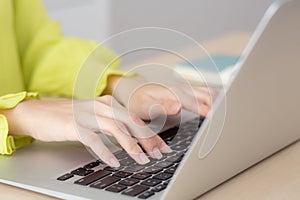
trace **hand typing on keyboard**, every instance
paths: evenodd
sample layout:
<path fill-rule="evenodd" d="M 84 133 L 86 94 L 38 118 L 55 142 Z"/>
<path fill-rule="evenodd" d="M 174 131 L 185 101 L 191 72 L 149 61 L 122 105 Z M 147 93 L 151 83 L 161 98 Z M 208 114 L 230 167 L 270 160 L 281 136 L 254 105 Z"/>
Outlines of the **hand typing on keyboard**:
<path fill-rule="evenodd" d="M 182 123 L 180 127 L 174 127 L 161 133 L 160 136 L 173 148 L 173 152 L 165 155 L 165 157 L 159 160 L 149 158 L 151 161 L 145 165 L 138 165 L 132 160 L 124 150 L 122 150 L 115 152 L 115 156 L 120 160 L 122 166 L 118 168 L 113 168 L 106 166 L 101 160 L 95 160 L 78 168 L 61 175 L 56 179 L 59 181 L 66 181 L 80 185 L 84 187 L 88 186 L 96 190 L 104 190 L 115 193 L 136 197 L 140 199 L 146 199 L 164 190 L 170 182 L 185 153 L 188 149 L 198 129 L 201 125 L 204 119 L 203 117 L 198 118 Z"/>
<path fill-rule="evenodd" d="M 141 76 L 136 77 L 113 77 L 109 89 L 114 97 L 132 112 L 136 113 L 140 117 L 147 120 L 152 119 L 160 115 L 177 115 L 181 110 L 183 108 L 202 116 L 206 116 L 210 110 L 212 103 L 218 95 L 218 90 L 213 88 L 208 87 L 192 86 L 187 84 L 175 83 L 170 84 L 148 81 Z"/>
<path fill-rule="evenodd" d="M 113 167 L 119 167 L 120 163 L 112 153 L 105 145 L 97 133 L 113 136 L 119 143 L 136 162 L 140 164 L 145 164 L 150 161 L 133 137 L 137 139 L 140 144 L 152 158 L 160 159 L 163 153 L 168 153 L 172 151 L 168 145 L 141 120 L 138 116 L 133 113 L 129 113 L 126 108 L 120 105 L 112 96 L 107 95 L 88 100 L 34 100 L 29 100 L 22 102 L 15 108 L 11 112 L 7 112 L 6 115 L 10 121 L 10 133 L 17 135 L 20 134 L 26 134 L 31 136 L 36 139 L 44 141 L 79 141 L 91 148 L 96 155 L 104 162 Z"/>

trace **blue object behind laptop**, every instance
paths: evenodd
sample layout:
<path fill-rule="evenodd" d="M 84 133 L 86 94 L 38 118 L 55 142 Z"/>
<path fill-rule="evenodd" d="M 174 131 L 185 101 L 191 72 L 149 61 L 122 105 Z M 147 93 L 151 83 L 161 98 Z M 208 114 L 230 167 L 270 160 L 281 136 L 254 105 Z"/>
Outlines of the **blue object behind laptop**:
<path fill-rule="evenodd" d="M 233 67 L 238 61 L 239 57 L 234 55 L 218 54 L 212 54 L 214 55 L 204 57 L 175 64 L 174 69 L 174 77 L 179 81 L 184 81 L 188 80 L 191 83 L 196 85 L 200 84 L 201 85 L 221 86 L 227 83 L 230 78 L 232 73 L 234 69 Z"/>
<path fill-rule="evenodd" d="M 214 54 L 210 57 L 206 56 L 206 57 L 189 61 L 190 62 L 182 62 L 175 65 L 176 67 L 180 66 L 181 67 L 193 67 L 193 66 L 200 70 L 211 71 L 215 71 L 215 67 L 212 62 L 212 59 L 216 65 L 217 69 L 220 71 L 222 71 L 228 67 L 231 66 L 235 65 L 239 58 L 239 56 L 230 55 L 222 54 Z"/>

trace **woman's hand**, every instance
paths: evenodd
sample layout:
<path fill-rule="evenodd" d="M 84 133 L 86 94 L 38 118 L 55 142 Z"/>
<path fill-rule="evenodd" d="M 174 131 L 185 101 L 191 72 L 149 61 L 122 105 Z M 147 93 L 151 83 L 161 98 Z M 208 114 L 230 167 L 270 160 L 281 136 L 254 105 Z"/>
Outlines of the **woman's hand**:
<path fill-rule="evenodd" d="M 133 159 L 140 164 L 146 164 L 149 160 L 133 137 L 135 137 L 150 156 L 158 159 L 162 157 L 162 153 L 169 153 L 171 150 L 160 137 L 150 130 L 137 115 L 130 113 L 109 95 L 104 96 L 89 100 L 30 100 L 24 101 L 17 105 L 14 109 L 3 111 L 9 122 L 10 134 L 21 135 L 29 135 L 36 139 L 44 141 L 79 141 L 92 149 L 104 162 L 113 167 L 117 167 L 120 165 L 118 161 L 111 151 L 106 147 L 97 133 L 102 133 L 114 137 Z"/>
<path fill-rule="evenodd" d="M 178 115 L 183 107 L 184 108 L 199 115 L 206 116 L 210 110 L 213 102 L 219 92 L 216 89 L 177 83 L 171 84 L 161 84 L 152 82 L 148 82 L 139 76 L 140 77 L 112 77 L 110 81 L 110 93 L 131 112 L 135 113 L 143 119 L 152 119 L 161 114 L 168 115 Z"/>

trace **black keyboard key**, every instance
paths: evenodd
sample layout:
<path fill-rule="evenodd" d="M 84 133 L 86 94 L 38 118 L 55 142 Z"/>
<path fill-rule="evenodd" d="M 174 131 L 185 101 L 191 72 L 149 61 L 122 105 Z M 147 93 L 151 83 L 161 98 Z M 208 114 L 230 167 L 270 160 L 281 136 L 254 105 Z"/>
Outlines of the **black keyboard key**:
<path fill-rule="evenodd" d="M 167 173 L 174 174 L 176 170 L 176 167 L 171 167 L 169 168 L 163 172 Z"/>
<path fill-rule="evenodd" d="M 162 168 L 167 168 L 173 165 L 173 163 L 172 162 L 164 161 L 160 161 L 162 162 L 158 162 L 155 166 L 155 167 Z"/>
<path fill-rule="evenodd" d="M 150 188 L 142 185 L 136 185 L 126 190 L 121 194 L 123 194 L 131 196 L 135 196 L 149 189 Z"/>
<path fill-rule="evenodd" d="M 170 146 L 170 145 L 175 144 L 170 140 L 164 142 L 166 143 L 166 144 Z"/>
<path fill-rule="evenodd" d="M 97 162 L 92 162 L 84 166 L 84 168 L 89 169 L 93 168 L 99 165 L 99 163 Z"/>
<path fill-rule="evenodd" d="M 149 178 L 151 179 L 148 179 L 142 182 L 141 184 L 144 185 L 152 187 L 157 185 L 161 183 L 162 181 L 155 179 Z"/>
<path fill-rule="evenodd" d="M 179 156 L 175 156 L 177 155 L 170 157 L 165 160 L 172 163 L 177 163 L 181 161 L 181 157 Z"/>
<path fill-rule="evenodd" d="M 120 165 L 123 166 L 129 166 L 133 164 L 134 163 L 136 162 L 131 158 L 127 157 L 129 158 L 126 158 L 120 161 Z"/>
<path fill-rule="evenodd" d="M 183 141 L 186 137 L 186 136 L 182 134 L 178 135 L 178 133 L 173 139 L 172 141 L 175 145 L 175 143 Z"/>
<path fill-rule="evenodd" d="M 139 196 L 137 197 L 141 199 L 146 199 L 154 195 L 155 193 L 151 191 L 147 191 L 145 192 Z"/>
<path fill-rule="evenodd" d="M 71 174 L 67 173 L 68 174 L 65 174 L 57 178 L 57 180 L 62 181 L 64 181 L 73 177 L 75 175 Z"/>
<path fill-rule="evenodd" d="M 186 149 L 187 148 L 184 144 L 181 143 L 171 146 L 172 150 L 177 151 L 181 151 Z"/>
<path fill-rule="evenodd" d="M 143 166 L 147 166 L 148 167 L 153 165 L 157 163 L 158 162 L 160 161 L 156 159 L 154 159 L 149 157 L 150 162 L 149 162 Z"/>
<path fill-rule="evenodd" d="M 155 174 L 163 170 L 162 169 L 162 168 L 157 167 L 153 166 L 148 168 L 147 168 L 142 172 L 150 173 L 151 174 Z"/>
<path fill-rule="evenodd" d="M 170 183 L 171 179 L 168 180 L 163 182 L 164 183 L 162 184 L 166 186 Z"/>
<path fill-rule="evenodd" d="M 84 176 L 85 176 L 94 172 L 94 170 L 82 168 L 78 168 L 78 169 L 72 171 L 71 174 L 75 175 Z"/>
<path fill-rule="evenodd" d="M 109 166 L 108 166 L 104 168 L 104 170 L 112 172 L 116 172 L 124 168 L 121 167 L 115 168 L 113 168 Z"/>
<path fill-rule="evenodd" d="M 105 189 L 108 191 L 118 193 L 122 191 L 127 188 L 126 186 L 118 184 L 114 184 L 109 187 Z"/>
<path fill-rule="evenodd" d="M 106 177 L 90 185 L 90 187 L 101 189 L 102 189 L 120 180 L 121 179 L 114 176 L 109 176 L 107 177 Z"/>
<path fill-rule="evenodd" d="M 132 186 L 139 182 L 139 180 L 132 178 L 129 178 L 125 179 L 119 182 L 119 184 L 125 185 L 128 186 Z"/>
<path fill-rule="evenodd" d="M 169 137 L 172 137 L 176 135 L 179 129 L 178 127 L 175 127 L 171 128 L 167 130 L 160 133 L 159 134 L 159 135 L 163 140 L 168 138 L 169 140 Z"/>
<path fill-rule="evenodd" d="M 181 154 L 175 162 L 176 163 L 180 163 L 184 156 L 184 153 L 182 156 Z"/>
<path fill-rule="evenodd" d="M 114 153 L 116 157 L 116 158 L 120 160 L 125 158 L 129 156 L 126 152 L 127 151 L 120 150 L 122 151 L 119 151 L 115 153 Z"/>
<path fill-rule="evenodd" d="M 165 142 L 169 142 L 173 140 L 172 139 L 175 137 L 171 136 L 164 139 Z"/>
<path fill-rule="evenodd" d="M 159 192 L 163 190 L 168 186 L 164 184 L 161 184 L 156 186 L 150 191 L 157 192 Z"/>
<path fill-rule="evenodd" d="M 106 164 L 101 160 L 97 160 L 96 162 L 100 164 Z"/>
<path fill-rule="evenodd" d="M 133 165 L 128 167 L 124 169 L 124 171 L 129 172 L 138 172 L 145 168 L 145 166 L 136 164 Z"/>
<path fill-rule="evenodd" d="M 177 159 L 178 158 L 174 163 L 180 163 L 183 158 L 185 154 L 185 152 L 181 152 L 177 154 L 176 155 Z"/>
<path fill-rule="evenodd" d="M 190 136 L 194 137 L 198 130 L 199 129 L 195 130 L 190 130 L 185 133 L 186 136 Z"/>
<path fill-rule="evenodd" d="M 162 173 L 155 175 L 153 178 L 161 180 L 167 180 L 173 176 L 172 174 L 168 173 Z"/>
<path fill-rule="evenodd" d="M 119 171 L 114 174 L 114 175 L 118 177 L 125 178 L 131 175 L 132 175 L 132 173 L 123 171 Z"/>
<path fill-rule="evenodd" d="M 151 175 L 147 173 L 141 172 L 142 173 L 137 173 L 130 177 L 137 179 L 142 180 L 144 180 L 151 176 Z"/>
<path fill-rule="evenodd" d="M 190 141 L 191 142 L 193 140 L 194 136 L 187 136 L 185 139 L 185 141 Z"/>
<path fill-rule="evenodd" d="M 185 155 L 185 152 L 183 151 L 178 153 L 175 155 L 182 157 Z"/>
<path fill-rule="evenodd" d="M 74 182 L 76 184 L 85 185 L 89 185 L 89 184 L 98 180 L 112 173 L 107 171 L 101 170 L 98 171 L 96 171 L 96 172 L 89 175 Z"/>
<path fill-rule="evenodd" d="M 182 141 L 182 145 L 187 146 L 185 147 L 189 147 L 192 142 L 193 141 L 187 140 L 183 142 Z"/>

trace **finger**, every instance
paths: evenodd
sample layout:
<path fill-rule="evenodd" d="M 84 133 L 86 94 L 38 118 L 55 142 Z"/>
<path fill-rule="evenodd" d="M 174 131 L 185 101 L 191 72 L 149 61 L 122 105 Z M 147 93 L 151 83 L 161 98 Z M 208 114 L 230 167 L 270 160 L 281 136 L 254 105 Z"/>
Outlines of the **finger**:
<path fill-rule="evenodd" d="M 204 92 L 204 94 L 207 94 L 209 96 L 210 104 L 207 105 L 212 105 L 212 104 L 215 100 L 218 95 L 219 95 L 220 91 L 220 89 L 211 87 L 192 87 L 195 88 L 200 91 Z"/>
<path fill-rule="evenodd" d="M 96 115 L 108 118 L 117 120 L 123 123 L 129 129 L 127 129 L 130 133 L 132 136 L 137 137 L 148 138 L 154 135 L 156 135 L 137 115 L 133 113 L 131 113 L 126 109 L 124 107 L 120 107 L 116 106 L 106 105 L 102 103 L 99 103 L 99 104 L 95 106 L 95 111 Z M 114 103 L 114 105 L 116 104 L 118 103 Z"/>
<path fill-rule="evenodd" d="M 220 89 L 216 88 L 209 88 L 210 95 L 212 99 L 212 102 L 214 102 L 219 95 L 221 91 Z"/>
<path fill-rule="evenodd" d="M 184 108 L 188 110 L 197 114 L 199 114 L 198 109 L 198 105 L 199 103 L 194 93 L 190 87 L 183 87 L 185 88 L 180 88 L 176 89 L 176 93 L 179 100 L 183 107 Z"/>
<path fill-rule="evenodd" d="M 183 92 L 189 96 L 189 98 L 193 98 L 198 102 L 203 104 L 203 103 L 207 105 L 211 105 L 211 98 L 210 91 L 205 87 L 201 87 L 194 86 L 190 87 L 187 87 Z"/>
<path fill-rule="evenodd" d="M 184 104 L 184 108 L 186 108 L 186 109 L 191 111 L 199 115 L 203 116 L 207 116 L 207 115 L 211 109 L 211 106 L 206 104 L 207 103 L 199 102 L 199 101 L 193 104 L 191 100 L 191 103 L 188 103 Z"/>
<path fill-rule="evenodd" d="M 203 88 L 199 87 L 187 87 L 187 86 L 177 90 L 176 93 L 178 95 L 179 99 L 182 104 L 184 108 L 199 115 L 206 116 L 210 110 L 211 102 L 209 94 L 207 90 Z"/>
<path fill-rule="evenodd" d="M 95 107 L 96 111 L 96 113 L 101 113 L 101 115 L 107 118 L 113 119 L 118 121 L 124 124 L 128 131 L 130 135 L 131 135 L 138 139 L 145 139 L 150 138 L 158 135 L 152 131 L 135 113 L 130 113 L 129 111 L 122 107 L 117 107 L 111 108 L 113 107 L 102 105 L 104 104 L 98 104 L 100 105 Z M 151 157 L 160 159 L 162 155 L 157 154 L 153 154 L 153 149 L 147 148 L 146 147 L 146 151 Z M 154 140 L 149 140 L 149 143 L 154 142 Z M 156 145 L 156 143 L 155 143 L 150 146 L 152 147 Z M 157 148 L 160 149 L 159 145 Z"/>
<path fill-rule="evenodd" d="M 144 138 L 139 138 L 138 140 L 139 142 L 145 150 L 145 151 L 150 153 L 148 154 L 153 158 L 160 159 L 162 158 L 162 154 L 160 153 L 171 153 L 172 151 L 172 149 L 157 135 L 156 135 L 149 138 L 143 139 Z"/>
<path fill-rule="evenodd" d="M 99 136 L 92 131 L 88 129 L 84 128 L 79 128 L 78 133 L 80 137 L 80 141 L 85 145 L 91 148 L 91 149 L 101 160 L 107 164 L 112 167 L 119 167 L 120 165 L 119 161 L 117 159 L 112 153 L 104 144 Z"/>
<path fill-rule="evenodd" d="M 139 139 L 144 139 L 149 142 L 148 143 L 143 145 L 143 147 L 148 154 L 153 158 L 160 159 L 162 156 L 160 152 L 160 148 L 158 145 L 157 141 L 152 139 L 158 137 L 157 134 L 152 131 L 136 114 L 132 113 L 128 113 L 128 111 L 127 110 L 125 114 L 123 111 L 123 118 L 122 115 L 119 115 L 121 118 L 120 119 L 128 129 L 131 135 L 135 137 L 139 141 L 141 140 Z M 122 113 L 122 111 L 121 111 L 117 113 Z"/>
<path fill-rule="evenodd" d="M 158 101 L 159 105 L 160 105 L 164 108 L 165 112 L 166 113 L 160 113 L 162 114 L 171 115 L 175 115 L 179 114 L 182 108 L 182 104 L 177 101 L 169 99 L 165 99 L 167 100 L 160 100 Z"/>
<path fill-rule="evenodd" d="M 145 106 L 141 106 L 141 110 L 138 112 L 135 113 L 147 112 L 148 113 L 144 113 L 147 115 L 147 119 L 151 119 L 155 118 L 160 115 L 175 115 L 179 114 L 182 108 L 182 105 L 175 99 L 166 97 L 165 99 L 159 99 L 149 96 L 150 97 L 146 99 L 143 104 Z"/>
<path fill-rule="evenodd" d="M 142 164 L 142 165 L 147 163 L 150 161 L 144 153 L 143 151 L 134 139 L 132 138 L 124 124 L 116 120 L 107 118 L 101 118 L 101 122 L 100 129 L 104 132 L 109 132 L 118 142 L 124 149 L 137 163 Z"/>
<path fill-rule="evenodd" d="M 211 109 L 211 107 L 204 104 L 200 104 L 202 105 L 199 105 L 198 110 L 198 114 L 205 117 L 207 116 Z"/>
<path fill-rule="evenodd" d="M 161 159 L 162 158 L 162 154 L 160 153 L 169 153 L 172 151 L 170 147 L 155 133 L 142 121 L 140 123 L 139 120 L 140 120 L 137 115 L 133 113 L 129 113 L 130 117 L 129 119 L 131 119 L 134 121 L 128 120 L 130 121 L 126 120 L 125 123 L 136 138 L 140 143 L 146 152 L 153 158 L 157 159 Z M 139 125 L 142 123 L 142 126 Z M 148 132 L 143 132 L 143 131 L 147 131 Z"/>

